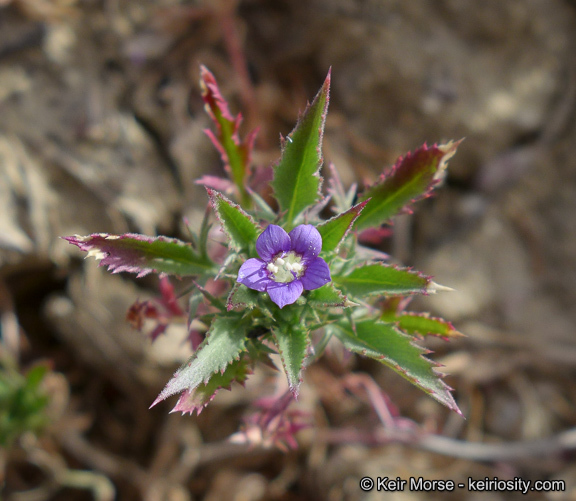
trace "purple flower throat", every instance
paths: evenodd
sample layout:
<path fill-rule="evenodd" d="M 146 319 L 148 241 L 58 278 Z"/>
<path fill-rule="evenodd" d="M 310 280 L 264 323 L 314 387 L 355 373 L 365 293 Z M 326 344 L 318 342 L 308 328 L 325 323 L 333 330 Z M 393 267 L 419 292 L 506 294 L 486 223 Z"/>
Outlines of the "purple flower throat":
<path fill-rule="evenodd" d="M 316 289 L 331 281 L 330 272 L 328 266 L 324 260 L 318 256 L 322 248 L 322 239 L 317 229 L 311 225 L 300 225 L 293 229 L 289 234 L 279 226 L 270 224 L 258 238 L 256 244 L 256 248 L 260 258 L 250 258 L 240 268 L 237 281 L 252 289 L 268 293 L 272 301 L 281 308 L 296 301 L 303 291 Z"/>

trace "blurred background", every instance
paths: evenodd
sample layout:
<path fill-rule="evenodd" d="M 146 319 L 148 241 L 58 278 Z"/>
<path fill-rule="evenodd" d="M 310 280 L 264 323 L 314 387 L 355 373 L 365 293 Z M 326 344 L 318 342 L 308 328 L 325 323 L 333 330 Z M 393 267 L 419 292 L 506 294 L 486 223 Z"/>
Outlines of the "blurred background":
<path fill-rule="evenodd" d="M 566 480 L 565 493 L 529 493 L 528 499 L 576 499 L 576 462 L 554 437 L 576 426 L 576 216 L 576 3 L 570 0 L 412 0 L 274 0 L 185 1 L 181 0 L 0 0 L 0 311 L 3 363 L 0 399 L 16 388 L 29 388 L 29 419 L 21 429 L 0 430 L 0 483 L 6 500 L 207 500 L 309 500 L 345 501 L 382 499 L 382 492 L 363 493 L 357 484 L 363 475 L 461 480 L 487 477 Z M 74 234 L 135 232 L 186 237 L 181 217 L 196 221 L 205 212 L 206 194 L 194 181 L 203 174 L 221 174 L 220 159 L 202 130 L 210 126 L 198 88 L 199 64 L 211 68 L 234 112 L 243 111 L 245 131 L 260 126 L 253 163 L 267 166 L 279 156 L 279 133 L 287 134 L 332 67 L 332 92 L 324 142 L 325 161 L 335 163 L 345 183 L 370 183 L 399 156 L 421 145 L 465 137 L 436 196 L 418 204 L 414 215 L 398 217 L 385 250 L 398 260 L 457 290 L 412 302 L 413 307 L 450 319 L 464 338 L 425 341 L 444 368 L 466 420 L 457 416 L 380 364 L 333 354 L 306 371 L 301 399 L 295 407 L 309 416 L 314 426 L 300 433 L 298 451 L 230 446 L 225 440 L 239 429 L 255 398 L 276 391 L 277 375 L 262 368 L 243 387 L 221 392 L 199 417 L 168 414 L 176 400 L 147 408 L 188 352 L 183 329 L 173 328 L 155 344 L 127 324 L 125 314 L 131 303 L 157 294 L 157 279 L 108 274 L 57 236 Z M 368 440 L 382 426 L 369 402 L 340 388 L 338 379 L 349 370 L 368 373 L 386 393 L 392 410 L 449 441 L 441 451 Z M 404 491 L 389 496 L 395 500 L 444 499 L 447 494 Z M 527 499 L 516 493 L 489 493 L 481 499 Z M 458 489 L 452 499 L 478 499 L 479 495 Z M 505 456 L 511 441 L 521 445 L 514 458 Z M 35 408 L 43 408 L 42 394 L 49 396 L 43 417 L 36 419 Z M 30 368 L 47 366 L 43 379 Z M 476 444 L 493 444 L 487 452 Z"/>

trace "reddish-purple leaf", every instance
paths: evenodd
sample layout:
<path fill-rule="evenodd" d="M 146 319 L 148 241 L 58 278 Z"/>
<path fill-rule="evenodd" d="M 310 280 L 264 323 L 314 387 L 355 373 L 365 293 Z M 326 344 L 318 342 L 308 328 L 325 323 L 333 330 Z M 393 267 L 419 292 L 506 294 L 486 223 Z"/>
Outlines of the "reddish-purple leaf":
<path fill-rule="evenodd" d="M 230 180 L 216 176 L 204 175 L 195 181 L 195 184 L 201 185 L 210 188 L 214 189 L 220 192 L 225 193 L 229 195 L 233 193 L 234 189 L 234 184 Z"/>
<path fill-rule="evenodd" d="M 298 445 L 295 436 L 301 429 L 312 427 L 312 417 L 310 413 L 298 410 L 289 410 L 289 406 L 294 400 L 291 392 L 287 392 L 279 397 L 265 397 L 255 402 L 255 406 L 260 408 L 259 412 L 250 415 L 245 421 L 242 431 L 235 434 L 231 437 L 231 442 L 245 444 L 255 447 L 268 448 L 274 446 L 287 453 L 291 449 L 297 449 Z"/>
<path fill-rule="evenodd" d="M 137 300 L 129 309 L 127 313 L 126 318 L 135 329 L 141 331 L 146 320 L 152 321 L 155 325 L 152 331 L 148 334 L 152 341 L 165 332 L 169 325 L 176 319 L 182 319 L 186 315 L 180 306 L 173 286 L 168 277 L 165 276 L 160 279 L 159 288 L 162 296 L 149 301 L 141 301 Z"/>
<path fill-rule="evenodd" d="M 63 238 L 83 251 L 88 252 L 88 257 L 93 257 L 101 262 L 98 266 L 107 266 L 109 271 L 114 273 L 125 272 L 137 273 L 138 277 L 142 277 L 152 272 L 170 274 L 181 276 L 204 274 L 213 270 L 213 266 L 207 257 L 198 254 L 191 245 L 177 239 L 162 236 L 154 237 L 130 233 L 119 235 L 101 233 L 87 236 L 76 235 Z"/>
<path fill-rule="evenodd" d="M 371 227 L 375 227 L 388 222 L 392 216 L 404 212 L 411 213 L 411 205 L 415 202 L 430 195 L 433 189 L 443 177 L 449 159 L 454 155 L 459 144 L 462 140 L 441 145 L 436 145 L 429 147 L 425 145 L 397 160 L 396 164 L 381 176 L 379 180 L 363 192 L 360 197 L 360 201 L 370 200 L 356 221 L 355 228 L 361 230 Z"/>
<path fill-rule="evenodd" d="M 239 134 L 239 128 L 242 121 L 241 113 L 234 117 L 230 112 L 226 101 L 221 94 L 214 76 L 205 66 L 201 66 L 201 81 L 202 97 L 206 105 L 205 109 L 216 125 L 216 134 L 210 130 L 205 131 L 220 153 L 226 170 L 239 191 L 241 201 L 243 205 L 251 203 L 245 187 L 246 181 L 249 174 L 251 154 L 257 131 L 255 130 L 250 133 L 241 141 Z"/>

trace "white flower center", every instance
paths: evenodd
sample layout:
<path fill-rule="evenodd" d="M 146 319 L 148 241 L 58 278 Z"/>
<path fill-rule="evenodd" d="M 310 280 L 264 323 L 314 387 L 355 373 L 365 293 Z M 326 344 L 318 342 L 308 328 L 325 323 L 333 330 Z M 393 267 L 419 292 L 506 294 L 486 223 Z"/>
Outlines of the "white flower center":
<path fill-rule="evenodd" d="M 304 266 L 301 263 L 301 257 L 294 252 L 290 252 L 282 257 L 278 257 L 267 265 L 267 270 L 273 275 L 273 279 L 275 282 L 288 283 L 301 276 L 304 270 Z M 295 272 L 296 277 L 294 275 Z"/>

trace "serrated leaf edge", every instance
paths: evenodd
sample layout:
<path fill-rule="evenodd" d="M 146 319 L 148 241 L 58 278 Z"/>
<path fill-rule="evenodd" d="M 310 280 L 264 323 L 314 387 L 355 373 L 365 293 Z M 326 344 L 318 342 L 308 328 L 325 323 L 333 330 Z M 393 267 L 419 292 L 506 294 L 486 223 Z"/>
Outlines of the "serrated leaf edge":
<path fill-rule="evenodd" d="M 240 302 L 232 302 L 233 297 L 236 292 L 241 288 L 242 284 L 237 281 L 232 288 L 227 298 L 226 307 L 227 311 L 230 311 L 237 307 L 243 307 L 250 309 L 254 309 L 255 305 L 249 305 L 248 303 Z"/>
<path fill-rule="evenodd" d="M 352 207 L 346 211 L 342 212 L 323 222 L 316 227 L 320 227 L 325 226 L 350 212 L 356 212 L 353 218 L 348 225 L 347 228 L 333 252 L 338 252 L 340 246 L 352 229 L 353 225 L 360 215 L 365 206 L 369 203 L 370 199 L 370 198 L 357 204 Z"/>
<path fill-rule="evenodd" d="M 304 111 L 300 113 L 296 124 L 292 131 L 284 139 L 281 135 L 281 155 L 279 160 L 274 166 L 274 172 L 278 168 L 282 160 L 287 141 L 292 143 L 292 136 L 299 127 L 306 116 L 307 112 L 313 107 L 324 93 L 326 97 L 321 116 L 321 124 L 319 128 L 319 140 L 316 149 L 318 155 L 317 168 L 312 177 L 318 178 L 317 198 L 322 197 L 322 190 L 323 179 L 320 173 L 321 167 L 323 163 L 322 145 L 324 132 L 324 128 L 328 109 L 330 94 L 331 72 L 331 67 L 321 88 L 313 99 L 311 103 L 307 103 Z M 288 215 L 290 220 L 294 221 L 299 214 L 293 214 L 293 208 L 296 197 L 292 197 L 289 208 L 281 208 L 280 212 L 284 211 Z M 276 195 L 274 187 L 273 188 Z"/>
<path fill-rule="evenodd" d="M 273 328 L 272 331 L 274 338 L 275 342 L 275 346 L 278 348 L 278 352 L 281 358 L 282 363 L 285 374 L 288 380 L 290 390 L 292 393 L 295 399 L 297 399 L 299 394 L 299 389 L 303 380 L 303 373 L 306 361 L 310 354 L 311 339 L 308 333 L 306 333 L 306 344 L 304 354 L 298 374 L 298 380 L 295 385 L 292 384 L 286 364 L 285 356 L 278 343 L 278 339 L 277 328 Z"/>
<path fill-rule="evenodd" d="M 414 270 L 412 266 L 406 267 L 391 263 L 372 262 L 368 261 L 356 266 L 344 275 L 333 277 L 333 282 L 338 283 L 338 278 L 346 278 L 356 270 L 366 266 L 373 266 L 377 265 L 386 268 L 392 268 L 399 271 L 405 271 L 417 276 L 426 280 L 427 284 L 420 291 L 408 292 L 388 293 L 384 294 L 380 291 L 377 291 L 365 294 L 363 297 L 370 297 L 378 295 L 389 297 L 412 296 L 418 294 L 428 295 L 437 291 L 435 290 L 429 290 L 430 283 L 433 283 L 431 277 L 418 270 Z"/>
<path fill-rule="evenodd" d="M 423 347 L 416 343 L 413 337 L 397 328 L 393 328 L 396 332 L 407 339 L 410 345 L 419 351 L 419 357 L 429 364 L 431 372 L 437 378 L 438 382 L 446 391 L 446 395 L 449 397 L 447 402 L 443 399 L 434 391 L 417 384 L 418 379 L 407 374 L 408 370 L 403 368 L 397 363 L 387 358 L 385 354 L 380 355 L 375 357 L 367 355 L 368 349 L 366 348 L 361 351 L 355 352 L 371 359 L 383 361 L 388 366 L 425 393 L 431 396 L 440 403 L 444 405 L 458 414 L 463 415 L 454 399 L 452 393 L 455 390 L 444 381 L 446 374 L 438 371 L 438 367 L 443 367 L 444 365 L 426 357 L 434 351 Z M 336 326 L 345 331 L 342 326 Z"/>
<path fill-rule="evenodd" d="M 457 141 L 452 141 L 442 144 L 434 143 L 431 147 L 425 143 L 420 147 L 397 158 L 394 164 L 382 173 L 375 182 L 365 188 L 359 195 L 359 200 L 367 200 L 371 191 L 395 176 L 396 173 L 404 162 L 408 160 L 414 155 L 422 151 L 428 151 L 432 149 L 437 149 L 444 155 L 439 159 L 438 167 L 429 184 L 424 191 L 407 202 L 395 213 L 389 217 L 402 214 L 412 214 L 413 210 L 412 206 L 417 202 L 427 198 L 431 196 L 435 187 L 443 180 L 448 162 L 455 154 L 459 145 L 465 139 L 461 139 Z"/>
<path fill-rule="evenodd" d="M 234 209 L 237 210 L 253 224 L 256 230 L 256 238 L 259 233 L 263 231 L 259 224 L 255 220 L 252 216 L 245 211 L 243 209 L 240 205 L 235 203 L 219 192 L 210 188 L 206 187 L 207 192 L 210 199 L 210 204 L 220 224 L 220 227 L 222 231 L 226 236 L 230 245 L 234 250 L 238 251 L 242 250 L 241 248 L 236 246 L 232 237 L 228 232 L 224 221 L 217 206 L 216 199 L 219 199 L 230 206 Z"/>
<path fill-rule="evenodd" d="M 137 278 L 141 278 L 151 273 L 160 273 L 171 274 L 173 273 L 163 272 L 152 266 L 137 266 L 115 263 L 108 263 L 104 262 L 112 253 L 101 249 L 97 243 L 91 243 L 90 241 L 99 238 L 110 241 L 132 239 L 137 241 L 150 243 L 161 242 L 176 244 L 180 246 L 189 248 L 196 257 L 201 258 L 190 243 L 174 238 L 163 236 L 152 237 L 145 235 L 133 233 L 126 233 L 121 235 L 104 233 L 94 233 L 89 235 L 83 236 L 76 234 L 72 236 L 62 236 L 61 238 L 76 246 L 81 250 L 88 253 L 85 258 L 93 257 L 95 260 L 100 261 L 99 266 L 107 266 L 108 271 L 114 274 L 125 272 L 137 274 Z M 201 267 L 210 268 L 209 263 L 194 263 L 195 266 Z M 159 258 L 165 258 L 165 256 L 158 255 Z M 146 252 L 150 252 L 149 248 Z M 179 261 L 173 258 L 174 261 Z"/>

